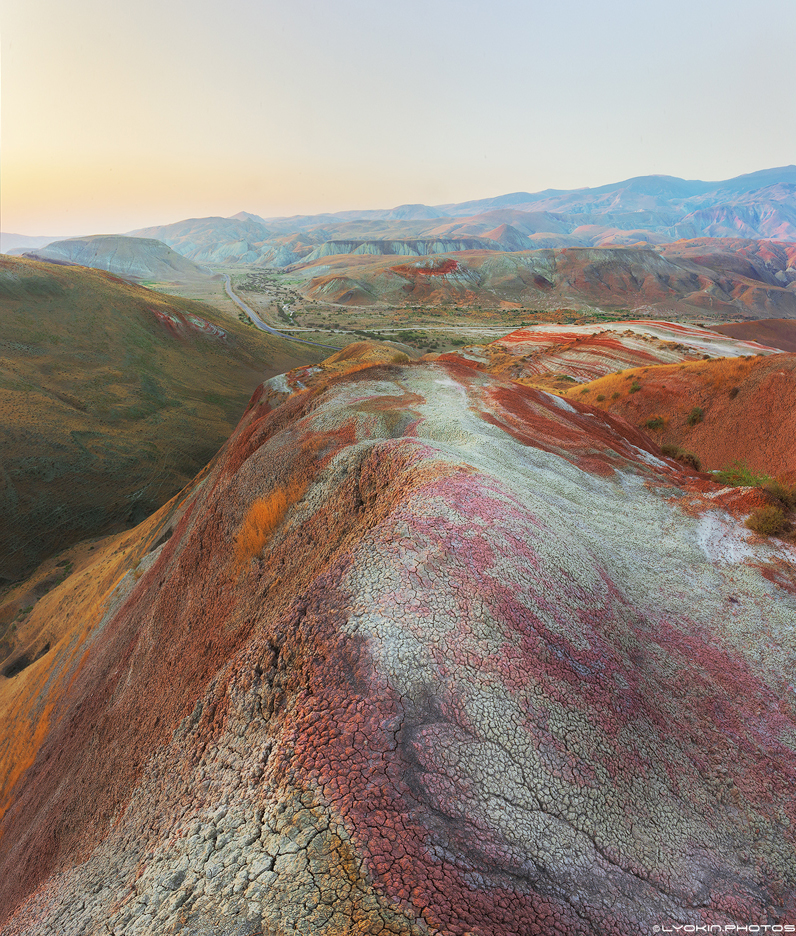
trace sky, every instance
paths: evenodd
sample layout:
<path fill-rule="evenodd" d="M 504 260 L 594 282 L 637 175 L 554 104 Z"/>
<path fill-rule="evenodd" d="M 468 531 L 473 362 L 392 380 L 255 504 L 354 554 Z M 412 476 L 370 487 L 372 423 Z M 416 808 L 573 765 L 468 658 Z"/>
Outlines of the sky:
<path fill-rule="evenodd" d="M 652 172 L 710 181 L 796 162 L 795 0 L 555 0 L 222 0 L 0 0 L 0 225 L 4 231 L 35 235 L 114 233 L 195 217 L 250 211 L 265 217 L 421 203 L 436 205 L 521 191 L 596 186 Z"/>

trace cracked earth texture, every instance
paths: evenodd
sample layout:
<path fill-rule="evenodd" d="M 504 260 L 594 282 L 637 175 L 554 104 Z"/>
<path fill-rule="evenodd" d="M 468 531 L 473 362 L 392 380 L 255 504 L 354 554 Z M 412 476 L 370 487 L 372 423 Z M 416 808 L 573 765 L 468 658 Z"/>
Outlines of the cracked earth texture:
<path fill-rule="evenodd" d="M 770 570 L 794 569 L 795 549 L 756 537 L 714 497 L 718 487 L 664 458 L 648 437 L 617 417 L 454 362 L 382 363 L 332 375 L 274 405 L 292 385 L 272 381 L 257 392 L 236 432 L 194 490 L 140 527 L 150 553 L 72 633 L 17 676 L 21 702 L 1 723 L 2 740 L 26 730 L 29 768 L 0 790 L 0 934 L 136 935 L 435 934 L 498 936 L 649 933 L 653 925 L 796 921 L 796 628 L 796 594 Z M 300 491 L 266 544 L 241 565 L 238 541 L 250 505 L 278 488 Z M 59 587 L 62 612 L 77 614 L 69 579 Z"/>

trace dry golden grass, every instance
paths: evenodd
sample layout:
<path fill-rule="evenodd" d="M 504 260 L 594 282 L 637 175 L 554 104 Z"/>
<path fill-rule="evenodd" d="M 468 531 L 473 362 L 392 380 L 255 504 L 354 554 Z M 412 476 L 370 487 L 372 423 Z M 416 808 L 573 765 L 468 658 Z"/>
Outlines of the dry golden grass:
<path fill-rule="evenodd" d="M 51 714 L 78 671 L 92 633 L 106 611 L 108 597 L 127 572 L 136 567 L 161 532 L 168 519 L 184 500 L 180 494 L 135 529 L 99 540 L 93 549 L 81 545 L 62 555 L 75 558 L 74 572 L 63 582 L 41 598 L 21 625 L 14 649 L 42 642 L 41 633 L 52 645 L 52 650 L 11 678 L 0 678 L 0 818 L 13 801 L 12 789 L 33 762 L 49 729 Z M 29 590 L 25 582 L 3 596 L 8 601 Z M 52 559 L 44 568 L 52 566 Z"/>
<path fill-rule="evenodd" d="M 296 481 L 285 487 L 277 487 L 265 497 L 257 500 L 249 508 L 237 537 L 235 548 L 236 564 L 241 567 L 252 558 L 260 554 L 274 532 L 282 522 L 290 507 L 300 499 L 306 488 L 306 482 Z"/>
<path fill-rule="evenodd" d="M 718 392 L 727 392 L 727 388 L 741 383 L 755 367 L 758 358 L 752 357 L 729 357 L 707 361 L 703 360 L 630 369 L 606 375 L 580 387 L 569 389 L 565 396 L 577 396 L 583 402 L 594 402 L 598 394 L 608 399 L 616 392 L 621 397 L 628 396 L 634 383 L 640 382 L 640 389 L 643 389 L 646 375 L 658 381 L 667 378 L 682 380 L 692 374 L 705 378 L 699 382 L 704 388 Z"/>

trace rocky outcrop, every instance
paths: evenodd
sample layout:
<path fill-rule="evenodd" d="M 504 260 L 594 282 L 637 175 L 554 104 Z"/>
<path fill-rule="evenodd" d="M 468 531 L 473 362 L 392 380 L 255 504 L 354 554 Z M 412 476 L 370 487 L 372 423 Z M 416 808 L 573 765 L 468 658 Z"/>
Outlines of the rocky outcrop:
<path fill-rule="evenodd" d="M 46 653 L 0 683 L 0 880 L 1 934 L 275 934 L 627 935 L 665 927 L 760 921 L 781 925 L 796 915 L 796 697 L 790 684 L 796 653 L 794 547 L 746 531 L 738 504 L 707 480 L 665 458 L 649 437 L 619 418 L 451 361 L 367 360 L 367 346 L 303 376 L 287 375 L 256 392 L 237 431 L 198 484 L 59 585 L 41 619 L 58 628 Z"/>

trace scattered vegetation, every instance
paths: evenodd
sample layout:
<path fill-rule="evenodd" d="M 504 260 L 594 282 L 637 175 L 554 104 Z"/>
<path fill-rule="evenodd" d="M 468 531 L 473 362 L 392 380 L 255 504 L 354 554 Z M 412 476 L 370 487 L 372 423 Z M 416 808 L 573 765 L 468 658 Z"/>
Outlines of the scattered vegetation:
<path fill-rule="evenodd" d="M 638 381 L 634 380 L 629 389 L 629 392 L 632 393 L 638 392 L 641 388 L 640 382 L 639 384 Z"/>
<path fill-rule="evenodd" d="M 772 536 L 784 532 L 789 526 L 782 508 L 772 505 L 755 510 L 747 519 L 745 524 L 748 528 L 761 535 Z"/>
<path fill-rule="evenodd" d="M 761 488 L 774 481 L 769 475 L 755 471 L 743 462 L 737 461 L 732 464 L 714 472 L 715 479 L 723 484 L 732 486 L 755 487 Z"/>
<path fill-rule="evenodd" d="M 649 429 L 656 430 L 663 429 L 665 420 L 660 416 L 654 416 L 645 422 L 645 427 Z"/>
<path fill-rule="evenodd" d="M 743 462 L 737 461 L 734 464 L 712 473 L 718 482 L 728 485 L 740 487 L 753 487 L 764 491 L 773 502 L 766 506 L 753 511 L 746 521 L 746 526 L 758 534 L 769 536 L 788 534 L 788 538 L 793 538 L 788 515 L 796 512 L 796 484 L 788 485 L 764 473 L 755 471 Z"/>
<path fill-rule="evenodd" d="M 785 509 L 792 511 L 796 511 L 796 484 L 788 486 L 777 480 L 771 480 L 763 485 L 763 490 L 772 497 L 779 501 Z"/>
<path fill-rule="evenodd" d="M 703 421 L 704 413 L 701 407 L 697 406 L 692 409 L 687 418 L 688 425 L 693 426 Z"/>
<path fill-rule="evenodd" d="M 606 398 L 604 394 L 598 394 L 596 398 L 596 401 L 601 402 L 605 400 Z"/>

